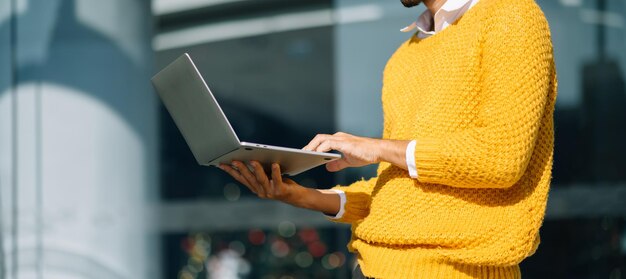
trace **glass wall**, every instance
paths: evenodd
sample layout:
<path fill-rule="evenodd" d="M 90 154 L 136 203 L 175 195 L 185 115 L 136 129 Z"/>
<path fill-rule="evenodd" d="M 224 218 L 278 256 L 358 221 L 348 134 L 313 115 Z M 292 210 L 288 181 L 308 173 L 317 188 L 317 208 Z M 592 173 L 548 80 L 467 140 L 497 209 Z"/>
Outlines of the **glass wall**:
<path fill-rule="evenodd" d="M 249 0 L 237 3 L 218 5 L 158 16 L 157 24 L 162 31 L 155 39 L 157 69 L 163 67 L 185 52 L 189 53 L 217 99 L 241 141 L 300 148 L 318 133 L 335 132 L 334 31 L 330 1 L 274 1 L 260 5 Z M 161 107 L 161 199 L 165 203 L 163 232 L 164 276 L 168 278 L 287 278 L 349 278 L 351 261 L 345 246 L 349 238 L 347 227 L 333 225 L 320 214 L 260 199 L 220 170 L 197 165 L 183 138 L 165 109 Z M 311 187 L 328 188 L 334 185 L 335 177 L 323 168 L 317 168 L 293 177 L 296 181 Z M 175 218 L 187 221 L 171 223 Z"/>
<path fill-rule="evenodd" d="M 624 200 L 626 188 L 626 91 L 624 86 L 626 62 L 626 33 L 625 29 L 626 3 L 620 0 L 537 0 L 550 24 L 554 46 L 559 84 L 555 121 L 556 142 L 552 189 L 549 198 L 546 220 L 541 230 L 542 242 L 536 254 L 522 263 L 523 278 L 623 278 L 626 273 L 626 204 Z M 365 22 L 341 23 L 336 26 L 336 67 L 337 71 L 338 119 L 339 128 L 373 136 L 379 135 L 380 124 L 379 95 L 382 69 L 385 61 L 408 35 L 397 31 L 414 20 L 424 8 L 405 9 L 398 2 L 336 0 L 335 5 L 340 12 L 360 11 L 358 15 L 370 14 L 373 20 Z M 359 173 L 355 175 L 375 175 L 370 169 L 367 174 Z M 367 107 L 367 113 L 362 110 Z"/>
<path fill-rule="evenodd" d="M 555 158 L 552 188 L 546 220 L 542 229 L 542 244 L 536 255 L 530 258 L 522 265 L 528 278 L 623 278 L 626 273 L 626 205 L 623 198 L 626 191 L 626 144 L 626 90 L 624 83 L 626 76 L 626 34 L 625 30 L 626 2 L 611 0 L 594 0 L 590 1 L 543 1 L 539 2 L 549 20 L 553 37 L 559 82 L 559 93 L 555 115 Z"/>
<path fill-rule="evenodd" d="M 350 237 L 350 227 L 329 222 L 322 214 L 260 199 L 217 169 L 198 166 L 185 142 L 151 88 L 150 77 L 181 54 L 190 53 L 241 140 L 299 148 L 305 145 L 315 134 L 342 131 L 379 138 L 383 124 L 380 97 L 382 69 L 398 45 L 411 36 L 398 30 L 416 19 L 425 7 L 405 8 L 397 1 L 363 0 L 169 0 L 137 1 L 113 0 L 0 0 L 0 278 L 350 278 L 355 258 L 345 249 Z M 537 0 L 550 22 L 559 79 L 559 93 L 555 115 L 556 146 L 552 186 L 539 251 L 522 263 L 523 278 L 626 278 L 626 174 L 626 2 L 619 0 Z M 330 174 L 320 167 L 293 178 L 309 187 L 326 188 L 375 175 L 373 166 Z"/>
<path fill-rule="evenodd" d="M 13 61 L 12 30 L 11 16 L 13 8 L 11 0 L 0 0 L 0 62 L 0 99 L 7 99 L 6 95 L 9 94 L 7 89 L 12 87 L 14 74 L 12 68 Z M 10 219 L 12 215 L 4 209 L 7 208 L 6 203 L 11 204 L 11 198 L 4 189 L 9 188 L 12 182 L 9 176 L 11 171 L 12 154 L 1 153 L 0 156 L 0 194 L 0 217 L 3 221 L 0 225 L 0 278 L 4 278 L 7 271 L 7 265 L 11 265 L 13 259 L 7 256 L 10 248 L 6 247 L 6 239 L 5 235 L 11 231 L 5 228 L 5 220 Z M 6 143 L 11 141 L 12 135 L 11 122 L 12 116 L 11 103 L 3 100 L 0 104 L 0 140 L 6 147 Z"/>
<path fill-rule="evenodd" d="M 382 68 L 397 46 L 411 35 L 397 31 L 416 19 L 425 7 L 406 9 L 397 1 L 352 0 L 336 0 L 331 3 L 320 1 L 305 1 L 297 4 L 287 1 L 269 1 L 263 4 L 251 0 L 177 9 L 173 6 L 161 5 L 156 10 L 159 33 L 155 39 L 158 65 L 162 66 L 184 52 L 189 52 L 200 61 L 201 70 L 226 110 L 241 138 L 298 147 L 316 132 L 341 130 L 359 135 L 377 137 L 381 135 L 382 117 L 380 98 Z M 537 0 L 550 22 L 559 79 L 559 95 L 555 114 L 556 144 L 553 182 L 539 250 L 522 264 L 524 278 L 622 278 L 625 271 L 626 235 L 626 205 L 623 201 L 626 191 L 626 113 L 626 95 L 624 84 L 626 62 L 625 27 L 626 6 L 621 0 Z M 187 274 L 185 262 L 187 241 L 199 237 L 208 243 L 207 257 L 218 257 L 222 251 L 234 251 L 244 263 L 240 269 L 240 278 L 279 278 L 283 275 L 298 278 L 315 278 L 318 271 L 325 267 L 323 258 L 313 258 L 314 264 L 305 268 L 298 264 L 298 251 L 281 257 L 272 246 L 284 240 L 292 250 L 299 251 L 303 245 L 298 233 L 314 227 L 328 250 L 326 254 L 328 258 L 336 251 L 344 253 L 349 234 L 348 228 L 329 224 L 318 216 L 287 207 L 288 214 L 267 222 L 273 212 L 282 211 L 282 206 L 269 202 L 259 201 L 246 190 L 219 172 L 194 166 L 192 158 L 167 115 L 161 114 L 162 138 L 162 198 L 168 205 L 163 213 L 183 212 L 198 217 L 167 227 L 170 232 L 164 234 L 164 253 L 182 259 L 167 274 Z M 331 177 L 318 170 L 297 179 L 322 188 L 374 175 L 374 167 L 345 170 Z M 255 210 L 243 224 L 219 220 L 222 210 L 243 215 L 248 204 Z M 309 106 L 298 107 L 301 116 L 280 105 L 298 106 L 298 99 L 312 97 L 325 99 L 323 104 L 312 99 L 300 99 Z M 279 226 L 293 223 L 296 231 L 291 238 L 282 236 Z M 252 242 L 253 235 L 264 235 L 269 242 L 263 249 Z M 345 264 L 340 268 L 331 269 L 333 276 L 348 276 L 349 268 Z M 300 19 L 299 24 L 289 25 L 280 20 L 290 16 Z M 283 131 L 290 129 L 298 132 L 287 138 Z M 348 265 L 354 260 L 345 253 Z M 213 212 L 193 214 L 201 210 Z M 292 62 L 298 56 L 299 63 Z"/>
<path fill-rule="evenodd" d="M 130 1 L 118 0 L 97 2 L 81 0 L 1 0 L 0 5 L 0 217 L 0 278 L 158 278 L 161 271 L 152 264 L 159 259 L 150 211 L 154 206 L 157 181 L 156 172 L 157 148 L 157 101 L 149 82 L 153 66 L 153 52 L 151 48 L 152 20 L 149 1 Z"/>

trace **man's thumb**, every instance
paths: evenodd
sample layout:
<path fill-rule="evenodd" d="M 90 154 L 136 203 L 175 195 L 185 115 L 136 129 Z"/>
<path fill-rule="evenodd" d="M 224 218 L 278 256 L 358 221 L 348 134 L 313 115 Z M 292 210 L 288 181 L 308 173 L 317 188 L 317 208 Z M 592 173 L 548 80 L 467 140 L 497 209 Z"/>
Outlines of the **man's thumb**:
<path fill-rule="evenodd" d="M 331 172 L 336 172 L 348 167 L 350 167 L 349 166 L 348 162 L 344 159 L 340 159 L 327 163 L 326 165 L 326 169 Z"/>

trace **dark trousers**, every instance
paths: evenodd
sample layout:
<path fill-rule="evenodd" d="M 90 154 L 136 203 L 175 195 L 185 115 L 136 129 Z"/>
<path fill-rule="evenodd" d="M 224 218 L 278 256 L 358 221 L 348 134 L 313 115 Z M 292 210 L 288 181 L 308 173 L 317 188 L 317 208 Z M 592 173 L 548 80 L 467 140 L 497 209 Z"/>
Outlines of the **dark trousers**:
<path fill-rule="evenodd" d="M 361 270 L 360 265 L 357 264 L 354 270 L 353 269 L 352 279 L 374 279 L 376 278 L 366 277 L 364 276 Z"/>

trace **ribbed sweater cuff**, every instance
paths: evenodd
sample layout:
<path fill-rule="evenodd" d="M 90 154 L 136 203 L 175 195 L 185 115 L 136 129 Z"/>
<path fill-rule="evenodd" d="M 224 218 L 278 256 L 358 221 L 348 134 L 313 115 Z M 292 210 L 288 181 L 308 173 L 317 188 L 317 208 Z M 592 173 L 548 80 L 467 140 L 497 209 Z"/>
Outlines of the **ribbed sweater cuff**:
<path fill-rule="evenodd" d="M 445 179 L 445 172 L 447 168 L 445 168 L 441 152 L 441 143 L 440 139 L 434 138 L 420 138 L 416 140 L 415 153 L 415 163 L 418 174 L 418 181 L 426 183 L 442 183 Z"/>
<path fill-rule="evenodd" d="M 346 201 L 343 215 L 339 218 L 327 218 L 333 222 L 348 223 L 352 223 L 362 219 L 369 214 L 370 196 L 366 193 L 359 191 L 350 191 L 349 187 L 337 186 L 331 189 L 336 190 L 340 190 L 345 192 Z"/>

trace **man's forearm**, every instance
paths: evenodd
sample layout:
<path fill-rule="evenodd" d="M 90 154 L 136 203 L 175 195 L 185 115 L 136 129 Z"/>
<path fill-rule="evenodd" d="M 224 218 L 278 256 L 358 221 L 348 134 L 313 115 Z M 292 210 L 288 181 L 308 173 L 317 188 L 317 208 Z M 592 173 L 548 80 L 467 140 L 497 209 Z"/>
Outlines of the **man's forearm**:
<path fill-rule="evenodd" d="M 394 140 L 380 139 L 378 145 L 379 161 L 389 162 L 390 163 L 405 170 L 408 169 L 406 161 L 406 151 L 408 144 L 411 142 L 407 140 Z"/>
<path fill-rule="evenodd" d="M 294 206 L 322 212 L 328 215 L 335 215 L 339 212 L 341 205 L 341 198 L 337 192 L 330 190 L 320 190 L 303 187 L 293 188 L 293 195 L 286 202 Z M 406 159 L 406 153 L 407 147 L 410 141 L 402 140 L 370 139 L 360 138 L 361 146 L 360 152 L 375 152 L 361 157 L 366 158 L 370 157 L 372 161 L 365 161 L 371 163 L 377 163 L 373 160 L 387 162 L 404 169 L 408 169 Z M 328 137 L 333 137 L 328 135 L 323 135 L 311 144 L 314 147 L 309 147 L 310 150 L 317 150 L 320 144 Z M 336 149 L 331 146 L 329 144 L 329 148 Z M 340 137 L 342 135 L 334 135 Z"/>
<path fill-rule="evenodd" d="M 323 190 L 307 188 L 303 187 L 297 194 L 298 195 L 291 204 L 294 206 L 308 209 L 312 210 L 319 211 L 328 215 L 335 215 L 339 212 L 340 206 L 341 201 L 340 200 L 339 194 L 331 190 Z"/>

